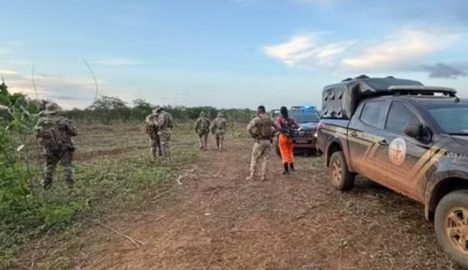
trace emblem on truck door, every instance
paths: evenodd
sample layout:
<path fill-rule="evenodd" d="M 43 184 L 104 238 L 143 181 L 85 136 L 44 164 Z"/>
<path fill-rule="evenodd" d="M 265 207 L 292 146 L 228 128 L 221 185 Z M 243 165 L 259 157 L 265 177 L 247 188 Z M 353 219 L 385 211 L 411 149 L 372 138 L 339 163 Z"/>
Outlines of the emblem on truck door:
<path fill-rule="evenodd" d="M 405 161 L 406 155 L 406 143 L 404 139 L 400 138 L 396 138 L 391 143 L 390 142 L 388 155 L 390 160 L 394 165 L 399 166 Z"/>

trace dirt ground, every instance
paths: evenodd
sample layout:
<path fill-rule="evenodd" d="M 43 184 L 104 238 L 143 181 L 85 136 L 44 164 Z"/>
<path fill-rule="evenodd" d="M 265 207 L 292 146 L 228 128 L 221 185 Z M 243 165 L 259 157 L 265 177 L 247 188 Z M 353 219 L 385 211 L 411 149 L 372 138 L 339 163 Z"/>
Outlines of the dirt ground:
<path fill-rule="evenodd" d="M 75 269 L 282 269 L 458 269 L 437 247 L 432 225 L 424 220 L 422 206 L 364 179 L 358 179 L 352 192 L 342 193 L 334 190 L 328 182 L 328 177 L 323 158 L 311 157 L 297 157 L 297 172 L 287 176 L 281 175 L 280 159 L 273 153 L 270 165 L 269 181 L 263 182 L 246 181 L 252 142 L 246 138 L 229 138 L 225 152 L 219 153 L 212 148 L 202 153 L 195 163 L 187 165 L 187 169 L 180 172 L 179 185 L 174 178 L 174 188 L 149 202 L 145 211 L 123 215 L 108 220 L 103 224 L 90 227 L 80 236 L 81 248 L 64 251 L 73 254 Z"/>

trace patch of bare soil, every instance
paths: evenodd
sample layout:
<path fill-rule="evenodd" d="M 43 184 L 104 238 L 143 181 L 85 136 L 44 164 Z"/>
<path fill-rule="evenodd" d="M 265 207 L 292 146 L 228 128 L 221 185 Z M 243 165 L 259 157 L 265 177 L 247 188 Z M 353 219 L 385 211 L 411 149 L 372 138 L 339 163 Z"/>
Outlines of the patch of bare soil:
<path fill-rule="evenodd" d="M 90 161 L 107 156 L 108 157 L 114 156 L 118 156 L 135 150 L 137 148 L 133 147 L 125 147 L 121 148 L 117 148 L 105 150 L 97 150 L 90 152 L 78 152 L 76 155 L 75 160 L 79 162 L 86 162 Z"/>
<path fill-rule="evenodd" d="M 266 182 L 251 182 L 244 180 L 248 173 L 251 141 L 239 138 L 228 142 L 228 149 L 223 154 L 212 150 L 202 153 L 198 161 L 179 177 L 180 185 L 176 183 L 171 192 L 158 198 L 146 211 L 108 220 L 103 226 L 96 225 L 86 231 L 81 237 L 81 249 L 67 251 L 75 255 L 73 263 L 77 269 L 280 269 L 457 269 L 437 247 L 432 225 L 424 220 L 422 206 L 386 189 L 363 179 L 359 179 L 354 190 L 347 193 L 336 192 L 328 182 L 328 175 L 321 158 L 297 158 L 297 172 L 288 176 L 282 176 L 280 160 L 274 155 L 271 161 L 270 180 Z"/>

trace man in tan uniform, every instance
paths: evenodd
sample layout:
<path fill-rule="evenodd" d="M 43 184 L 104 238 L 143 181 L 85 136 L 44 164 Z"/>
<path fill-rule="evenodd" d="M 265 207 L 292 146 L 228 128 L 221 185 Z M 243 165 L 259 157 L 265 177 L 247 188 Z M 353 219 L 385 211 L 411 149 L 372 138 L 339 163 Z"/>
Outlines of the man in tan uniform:
<path fill-rule="evenodd" d="M 226 133 L 228 123 L 224 116 L 223 112 L 219 112 L 213 123 L 211 130 L 213 134 L 216 138 L 216 142 L 217 148 L 219 152 L 222 152 L 223 148 L 224 137 Z"/>
<path fill-rule="evenodd" d="M 262 160 L 261 179 L 263 181 L 265 181 L 267 176 L 267 170 L 268 162 L 270 155 L 272 147 L 272 141 L 275 133 L 281 129 L 277 122 L 272 119 L 266 112 L 265 106 L 259 106 L 257 110 L 257 117 L 251 120 L 247 127 L 249 134 L 255 139 L 255 143 L 253 147 L 251 161 L 250 171 L 250 175 L 246 180 L 254 180 L 256 176 L 257 169 L 259 161 Z"/>
<path fill-rule="evenodd" d="M 170 150 L 170 141 L 172 132 L 173 124 L 173 119 L 171 114 L 163 110 L 163 108 L 159 106 L 158 105 L 155 109 L 155 110 L 158 115 L 156 119 L 156 123 L 159 129 L 158 134 L 160 138 L 162 154 L 163 157 L 168 157 L 171 155 Z"/>
<path fill-rule="evenodd" d="M 211 124 L 209 119 L 207 118 L 205 113 L 201 112 L 199 117 L 196 121 L 195 126 L 196 124 L 195 130 L 198 136 L 199 140 L 199 145 L 201 150 L 206 151 L 207 149 L 208 138 L 210 127 Z"/>

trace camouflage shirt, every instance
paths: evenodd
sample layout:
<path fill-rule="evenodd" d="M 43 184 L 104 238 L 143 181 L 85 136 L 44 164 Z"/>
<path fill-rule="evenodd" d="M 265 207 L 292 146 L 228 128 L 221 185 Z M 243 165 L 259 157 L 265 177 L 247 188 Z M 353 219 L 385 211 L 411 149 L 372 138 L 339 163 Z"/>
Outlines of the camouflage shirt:
<path fill-rule="evenodd" d="M 278 123 L 271 118 L 268 114 L 264 113 L 263 114 L 259 114 L 258 116 L 251 120 L 247 127 L 247 130 L 252 137 L 256 139 L 272 139 L 275 133 L 281 129 L 281 128 Z"/>
<path fill-rule="evenodd" d="M 212 132 L 214 134 L 222 134 L 226 133 L 227 128 L 228 124 L 226 119 L 223 117 L 218 117 L 213 121 Z"/>
<path fill-rule="evenodd" d="M 38 122 L 36 130 L 38 131 L 36 136 L 40 145 L 41 145 L 48 150 L 74 150 L 74 146 L 73 137 L 77 135 L 76 130 L 71 121 L 63 117 L 54 115 L 48 115 L 50 116 L 41 117 Z"/>
<path fill-rule="evenodd" d="M 198 134 L 205 134 L 209 132 L 210 126 L 211 124 L 209 119 L 205 117 L 201 116 L 203 117 L 200 117 L 196 120 L 195 125 L 196 125 L 195 129 Z"/>
<path fill-rule="evenodd" d="M 153 113 L 149 115 L 148 115 L 145 120 L 146 128 L 146 133 L 152 138 L 156 138 L 159 130 L 157 123 L 158 114 Z"/>
<path fill-rule="evenodd" d="M 164 111 L 163 111 L 161 112 L 160 112 L 156 120 L 157 126 L 158 126 L 160 131 L 164 131 L 165 132 L 170 131 L 173 127 L 173 120 L 172 115 Z"/>

